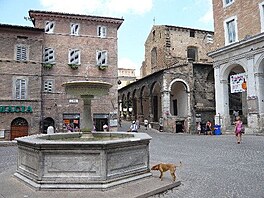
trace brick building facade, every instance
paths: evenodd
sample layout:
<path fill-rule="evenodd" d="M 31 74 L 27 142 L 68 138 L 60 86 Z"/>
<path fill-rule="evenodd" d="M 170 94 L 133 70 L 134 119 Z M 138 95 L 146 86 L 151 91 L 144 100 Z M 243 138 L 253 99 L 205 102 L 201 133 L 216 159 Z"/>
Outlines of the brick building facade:
<path fill-rule="evenodd" d="M 3 93 L 0 98 L 1 112 L 1 122 L 0 128 L 6 131 L 5 139 L 12 139 L 17 135 L 11 136 L 16 133 L 12 128 L 12 123 L 19 118 L 22 122 L 26 122 L 27 130 L 24 134 L 33 134 L 41 132 L 45 133 L 48 126 L 52 125 L 59 131 L 65 130 L 65 125 L 70 124 L 72 128 L 82 128 L 82 101 L 75 97 L 65 94 L 65 90 L 62 86 L 63 82 L 82 80 L 110 82 L 113 86 L 109 91 L 109 95 L 96 99 L 92 101 L 92 110 L 93 116 L 97 129 L 102 130 L 102 125 L 107 122 L 109 125 L 117 111 L 117 31 L 124 19 L 93 16 L 40 11 L 29 10 L 29 15 L 35 28 L 4 25 L 0 25 L 1 37 L 0 66 L 1 84 L 1 92 Z M 9 106 L 19 106 L 32 107 L 32 112 L 25 113 L 8 111 Z M 20 50 L 22 58 L 17 59 L 18 50 Z M 21 79 L 20 84 L 16 84 L 16 79 Z M 15 96 L 20 89 L 20 98 Z M 16 48 L 20 44 L 22 48 Z"/>
<path fill-rule="evenodd" d="M 264 78 L 264 44 L 263 40 L 264 36 L 263 32 L 264 28 L 264 0 L 258 0 L 247 1 L 239 0 L 213 0 L 214 21 L 215 31 L 215 50 L 209 53 L 209 56 L 213 58 L 214 62 L 215 83 L 216 91 L 216 110 L 215 121 L 222 125 L 223 130 L 233 130 L 234 112 L 238 112 L 246 126 L 246 133 L 254 133 L 263 132 L 264 124 L 264 96 L 263 92 Z"/>
<path fill-rule="evenodd" d="M 197 122 L 203 122 L 214 117 L 214 75 L 211 60 L 206 54 L 212 49 L 213 44 L 213 32 L 209 31 L 180 27 L 163 25 L 161 26 L 153 26 L 149 34 L 145 43 L 145 59 L 142 64 L 141 71 L 142 78 L 119 90 L 120 111 L 122 116 L 126 119 L 137 119 L 142 123 L 144 119 L 148 119 L 153 126 L 157 128 L 160 120 L 163 120 L 164 130 L 170 132 L 183 132 L 193 133 L 196 131 L 195 127 Z"/>

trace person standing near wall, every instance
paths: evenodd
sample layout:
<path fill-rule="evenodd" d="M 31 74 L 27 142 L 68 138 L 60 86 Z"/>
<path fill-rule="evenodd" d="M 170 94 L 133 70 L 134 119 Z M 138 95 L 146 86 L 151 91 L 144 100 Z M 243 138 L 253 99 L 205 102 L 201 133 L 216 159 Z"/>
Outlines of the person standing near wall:
<path fill-rule="evenodd" d="M 148 124 L 148 120 L 146 118 L 144 121 L 145 130 L 147 130 Z"/>
<path fill-rule="evenodd" d="M 210 120 L 209 119 L 206 123 L 206 132 L 208 135 L 212 135 L 212 124 Z"/>
<path fill-rule="evenodd" d="M 196 125 L 197 132 L 200 136 L 201 133 L 201 123 L 199 122 L 197 122 L 197 127 Z"/>
<path fill-rule="evenodd" d="M 120 116 L 118 120 L 119 127 L 122 127 L 122 121 Z"/>
<path fill-rule="evenodd" d="M 163 118 L 162 116 L 159 120 L 159 131 L 162 132 L 163 132 Z"/>

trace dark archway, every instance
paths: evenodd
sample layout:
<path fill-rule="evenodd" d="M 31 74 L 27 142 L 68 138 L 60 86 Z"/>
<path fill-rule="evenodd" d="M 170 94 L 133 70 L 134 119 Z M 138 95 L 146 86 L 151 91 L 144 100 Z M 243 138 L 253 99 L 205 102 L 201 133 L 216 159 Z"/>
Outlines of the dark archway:
<path fill-rule="evenodd" d="M 235 115 L 240 115 L 243 121 L 243 123 L 247 123 L 247 102 L 246 100 L 247 96 L 247 92 L 241 90 L 241 85 L 245 78 L 245 75 L 243 75 L 245 72 L 242 66 L 238 65 L 234 65 L 234 66 L 230 72 L 228 78 L 228 85 L 229 105 L 229 113 L 231 120 L 231 125 L 235 120 Z"/>
<path fill-rule="evenodd" d="M 52 117 L 48 117 L 44 119 L 43 124 L 43 129 L 42 133 L 47 133 L 47 129 L 50 125 L 51 126 L 55 127 L 55 123 L 54 119 L 50 118 Z"/>

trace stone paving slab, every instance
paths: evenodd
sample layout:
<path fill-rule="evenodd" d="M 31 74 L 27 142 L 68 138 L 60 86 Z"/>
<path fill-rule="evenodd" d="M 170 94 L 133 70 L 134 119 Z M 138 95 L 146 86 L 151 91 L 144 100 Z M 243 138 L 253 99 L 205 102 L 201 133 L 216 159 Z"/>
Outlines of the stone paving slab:
<path fill-rule="evenodd" d="M 7 170 L 3 173 L 0 174 L 0 198 L 45 198 L 49 197 L 56 198 L 74 198 L 76 197 L 81 198 L 85 198 L 89 197 L 94 198 L 106 198 L 110 197 L 117 198 L 143 198 L 151 196 L 171 189 L 179 186 L 181 183 L 180 181 L 172 182 L 170 179 L 166 178 L 162 181 L 156 176 L 152 176 L 147 178 L 121 185 L 105 191 L 93 190 L 64 190 L 40 191 L 36 191 L 20 181 L 13 176 L 17 167 L 13 166 Z"/>

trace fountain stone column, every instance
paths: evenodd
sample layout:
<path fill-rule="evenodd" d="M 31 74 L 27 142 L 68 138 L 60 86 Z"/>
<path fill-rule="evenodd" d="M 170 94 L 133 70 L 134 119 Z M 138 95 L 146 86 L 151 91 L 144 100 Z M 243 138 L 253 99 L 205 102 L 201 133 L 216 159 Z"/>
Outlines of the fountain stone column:
<path fill-rule="evenodd" d="M 81 97 L 83 101 L 83 122 L 81 122 L 81 128 L 88 130 L 88 131 L 92 131 L 93 127 L 93 123 L 91 113 L 91 100 L 92 98 L 93 100 L 94 96 L 88 95 L 81 95 Z"/>

